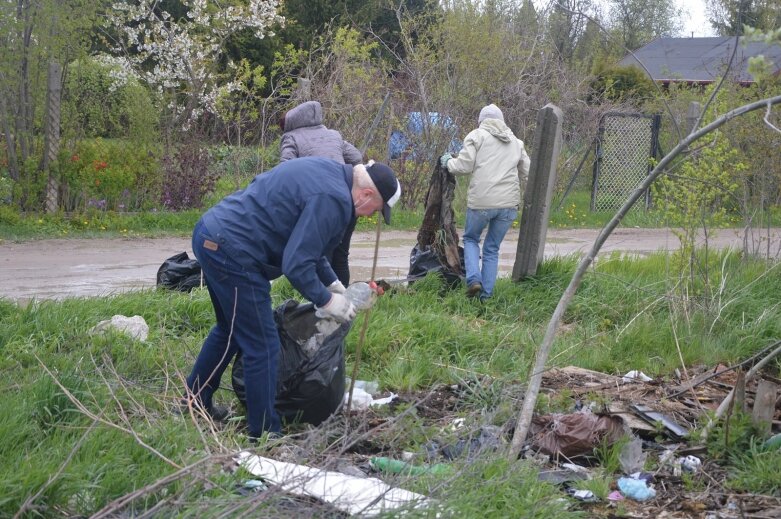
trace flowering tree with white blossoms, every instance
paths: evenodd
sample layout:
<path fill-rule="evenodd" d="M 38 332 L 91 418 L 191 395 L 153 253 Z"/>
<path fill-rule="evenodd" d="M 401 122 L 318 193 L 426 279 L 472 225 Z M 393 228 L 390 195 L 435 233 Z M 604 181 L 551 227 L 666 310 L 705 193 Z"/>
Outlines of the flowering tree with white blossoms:
<path fill-rule="evenodd" d="M 128 0 L 115 3 L 109 21 L 116 36 L 112 51 L 121 56 L 126 67 L 132 70 L 158 94 L 166 115 L 164 127 L 166 134 L 178 129 L 188 129 L 193 121 L 204 113 L 215 113 L 217 97 L 233 87 L 230 82 L 220 83 L 220 65 L 226 69 L 225 44 L 229 37 L 239 31 L 250 28 L 258 39 L 274 35 L 270 28 L 285 21 L 278 13 L 278 0 L 228 0 L 228 3 L 209 0 L 178 0 L 185 14 L 178 18 L 163 8 L 158 0 Z M 232 64 L 228 62 L 227 67 L 232 69 Z"/>

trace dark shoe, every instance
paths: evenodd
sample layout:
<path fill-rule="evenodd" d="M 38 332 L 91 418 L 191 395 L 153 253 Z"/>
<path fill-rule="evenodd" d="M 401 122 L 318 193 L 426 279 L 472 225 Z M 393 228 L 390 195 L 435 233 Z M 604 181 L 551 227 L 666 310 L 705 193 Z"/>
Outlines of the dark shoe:
<path fill-rule="evenodd" d="M 207 412 L 211 419 L 218 422 L 222 422 L 226 420 L 230 414 L 228 407 L 213 405 L 211 409 L 207 410 Z M 172 410 L 174 414 L 180 415 L 189 415 L 190 411 L 188 406 L 190 405 L 186 399 L 182 399 L 178 404 L 174 406 Z M 194 405 L 201 405 L 199 404 L 193 404 L 194 408 L 194 411 L 198 412 Z"/>
<path fill-rule="evenodd" d="M 482 286 L 481 283 L 477 282 L 478 283 L 473 283 L 468 286 L 466 293 L 467 297 L 473 298 L 478 297 L 482 290 Z"/>
<path fill-rule="evenodd" d="M 209 415 L 214 421 L 221 422 L 225 421 L 228 417 L 230 413 L 228 408 L 223 406 L 213 405 L 212 408 L 207 411 Z"/>

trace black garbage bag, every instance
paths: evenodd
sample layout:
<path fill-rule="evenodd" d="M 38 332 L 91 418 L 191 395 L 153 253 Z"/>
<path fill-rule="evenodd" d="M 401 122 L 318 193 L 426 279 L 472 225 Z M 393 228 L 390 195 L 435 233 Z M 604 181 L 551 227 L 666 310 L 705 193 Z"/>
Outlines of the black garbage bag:
<path fill-rule="evenodd" d="M 424 278 L 429 272 L 436 272 L 442 275 L 447 285 L 452 288 L 458 287 L 465 278 L 461 273 L 455 271 L 448 265 L 446 260 L 434 249 L 430 247 L 421 248 L 416 244 L 413 248 L 410 254 L 410 267 L 408 277 L 410 285 L 414 280 Z M 461 272 L 465 272 L 463 247 L 459 246 L 458 251 L 461 268 Z"/>
<path fill-rule="evenodd" d="M 185 251 L 166 259 L 157 271 L 156 284 L 159 287 L 186 292 L 188 292 L 201 285 L 201 268 L 197 259 L 193 258 L 191 259 Z"/>
<path fill-rule="evenodd" d="M 318 425 L 339 409 L 345 390 L 344 361 L 344 342 L 352 323 L 338 325 L 316 317 L 314 304 L 301 304 L 294 300 L 288 300 L 275 309 L 275 321 L 279 332 L 281 347 L 277 375 L 277 391 L 275 408 L 282 419 L 289 422 L 297 421 Z M 246 406 L 246 397 L 242 356 L 240 351 L 234 361 L 232 371 L 232 386 L 239 400 Z M 323 324 L 332 324 L 332 329 L 322 332 Z"/>

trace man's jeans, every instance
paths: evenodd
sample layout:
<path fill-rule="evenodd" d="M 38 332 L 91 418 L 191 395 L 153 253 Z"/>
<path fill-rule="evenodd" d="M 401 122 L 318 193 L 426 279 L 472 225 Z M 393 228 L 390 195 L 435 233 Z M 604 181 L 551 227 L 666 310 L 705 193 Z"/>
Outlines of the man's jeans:
<path fill-rule="evenodd" d="M 270 282 L 260 273 L 247 271 L 231 258 L 230 248 L 212 237 L 200 220 L 194 229 L 192 243 L 193 251 L 201 266 L 216 316 L 216 325 L 212 328 L 203 345 L 187 382 L 188 389 L 200 400 L 205 409 L 211 409 L 213 392 L 219 387 L 221 376 L 239 349 L 243 352 L 246 392 L 248 431 L 250 436 L 259 437 L 263 431 L 280 432 L 280 422 L 274 408 L 276 394 L 277 364 L 280 347 L 280 342 L 273 314 L 270 293 Z"/>
<path fill-rule="evenodd" d="M 497 276 L 499 259 L 499 247 L 517 215 L 517 208 L 504 208 L 500 209 L 467 209 L 465 229 L 463 237 L 467 287 L 477 282 L 482 284 L 481 299 L 491 297 Z M 482 251 L 482 270 L 480 266 L 480 240 L 482 232 L 487 226 L 487 230 Z"/>

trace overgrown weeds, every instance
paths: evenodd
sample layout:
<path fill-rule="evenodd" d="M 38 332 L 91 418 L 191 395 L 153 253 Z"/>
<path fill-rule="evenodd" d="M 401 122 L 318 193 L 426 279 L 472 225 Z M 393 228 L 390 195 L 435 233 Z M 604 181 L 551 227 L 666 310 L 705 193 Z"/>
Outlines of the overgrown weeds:
<path fill-rule="evenodd" d="M 214 319 L 206 290 L 183 293 L 151 290 L 102 298 L 33 302 L 24 307 L 0 301 L 0 371 L 3 381 L 4 406 L 0 407 L 0 481 L 0 515 L 9 516 L 24 508 L 29 515 L 65 516 L 107 513 L 212 516 L 253 511 L 278 516 L 339 516 L 333 509 L 275 491 L 242 495 L 246 474 L 229 470 L 231 452 L 248 447 L 275 459 L 321 467 L 364 466 L 369 456 L 412 454 L 416 463 L 426 462 L 426 445 L 433 440 L 450 444 L 489 425 L 507 433 L 518 412 L 522 386 L 549 317 L 576 264 L 571 257 L 544 262 L 537 277 L 517 284 L 500 278 L 494 297 L 483 304 L 465 298 L 462 290 L 449 290 L 437 277 L 429 277 L 408 287 L 397 287 L 381 298 L 372 312 L 363 351 L 359 379 L 378 380 L 382 389 L 400 393 L 399 404 L 350 417 L 336 416 L 319 427 L 289 426 L 284 440 L 253 448 L 243 439 L 241 418 L 218 425 L 197 416 L 172 414 L 171 407 L 181 396 L 185 378 Z M 660 378 L 681 366 L 676 337 L 686 364 L 733 364 L 764 347 L 769 338 L 781 336 L 781 311 L 775 302 L 781 286 L 779 270 L 750 260 L 724 262 L 722 295 L 728 303 L 715 317 L 705 306 L 691 307 L 688 320 L 672 319 L 670 301 L 678 297 L 664 281 L 669 263 L 662 255 L 640 259 L 615 256 L 598 261 L 564 318 L 550 366 L 574 365 L 621 375 L 632 368 Z M 533 468 L 523 463 L 508 463 L 501 448 L 475 457 L 456 457 L 453 476 L 399 477 L 388 481 L 435 498 L 450 515 L 500 517 L 517 515 L 562 517 L 580 514 L 556 488 L 536 480 Z M 731 469 L 731 485 L 738 491 L 772 492 L 777 486 L 778 453 L 760 451 L 733 417 L 729 445 L 720 454 L 712 443 L 713 456 Z M 90 328 L 115 314 L 143 316 L 150 327 L 150 338 L 143 344 L 118 333 L 92 335 Z M 603 495 L 616 468 L 616 448 L 601 451 L 605 473 L 588 488 Z M 276 304 L 298 294 L 282 279 L 272 286 Z M 228 388 L 217 393 L 218 402 L 229 405 L 235 418 L 244 412 Z M 551 396 L 550 410 L 566 411 L 566 398 Z M 355 332 L 347 340 L 348 367 L 359 336 Z M 710 442 L 724 441 L 723 433 L 712 433 Z"/>

